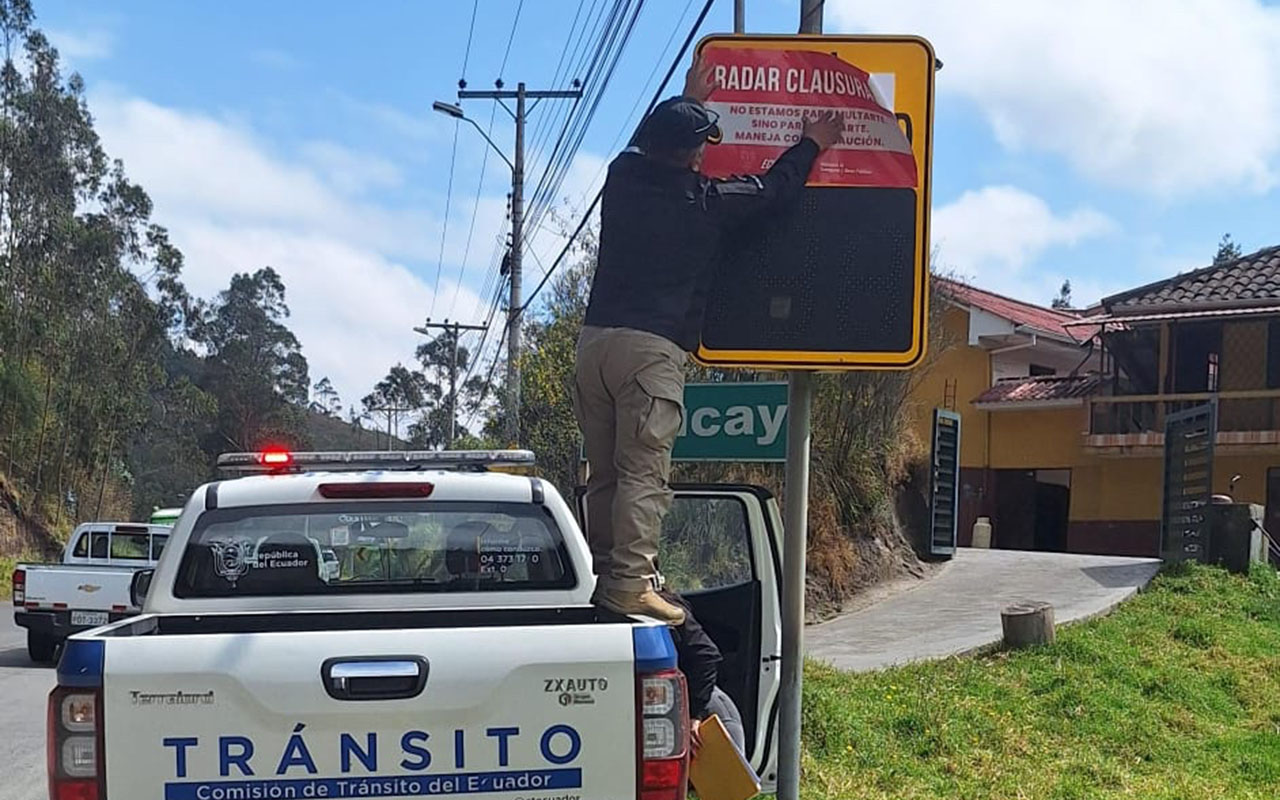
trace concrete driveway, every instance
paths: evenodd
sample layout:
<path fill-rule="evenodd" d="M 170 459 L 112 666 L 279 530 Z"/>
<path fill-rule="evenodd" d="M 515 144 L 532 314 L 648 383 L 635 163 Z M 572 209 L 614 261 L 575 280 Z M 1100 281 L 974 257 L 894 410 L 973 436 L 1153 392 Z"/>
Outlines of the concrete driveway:
<path fill-rule="evenodd" d="M 1107 612 L 1146 585 L 1159 569 L 1159 559 L 962 548 L 937 576 L 916 587 L 848 615 L 806 629 L 806 653 L 811 657 L 851 671 L 868 671 L 913 661 L 943 658 L 997 643 L 1002 639 L 1000 609 L 1017 600 L 1042 600 L 1053 604 L 1056 623 L 1062 624 Z"/>

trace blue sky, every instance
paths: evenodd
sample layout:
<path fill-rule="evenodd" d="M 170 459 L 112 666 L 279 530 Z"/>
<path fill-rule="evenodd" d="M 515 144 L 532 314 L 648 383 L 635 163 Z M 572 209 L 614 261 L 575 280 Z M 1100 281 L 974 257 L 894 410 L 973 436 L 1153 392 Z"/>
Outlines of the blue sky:
<path fill-rule="evenodd" d="M 409 329 L 429 315 L 477 322 L 487 313 L 509 176 L 470 127 L 460 128 L 449 193 L 455 122 L 430 111 L 432 99 L 451 99 L 462 71 L 473 5 L 465 0 L 352 4 L 326 0 L 199 3 L 36 0 L 38 20 L 85 82 L 104 145 L 154 197 L 157 221 L 169 226 L 187 258 L 186 280 L 194 292 L 210 296 L 234 273 L 272 264 L 285 276 L 296 329 L 315 376 L 330 375 L 347 401 L 359 398 L 394 362 L 410 360 L 417 337 Z M 941 266 L 988 288 L 1046 304 L 1064 278 L 1073 281 L 1077 303 L 1207 263 L 1221 234 L 1229 231 L 1247 251 L 1280 242 L 1280 188 L 1280 9 L 1257 0 L 1157 0 L 1053 2 L 827 0 L 827 31 L 924 34 L 942 59 L 935 116 L 934 241 Z M 567 218 L 592 192 L 641 100 L 652 94 L 655 66 L 667 64 L 702 0 L 649 0 L 560 193 Z M 605 6 L 598 0 L 525 0 L 502 79 L 543 88 L 552 83 L 576 10 Z M 465 74 L 472 88 L 488 88 L 499 73 L 520 0 L 481 0 Z M 798 17 L 796 0 L 746 0 L 750 31 L 793 32 Z M 534 178 L 548 150 L 538 137 L 557 109 L 549 103 L 536 111 L 530 131 Z M 532 244 L 536 256 L 549 265 L 560 242 L 549 217 Z M 729 30 L 732 2 L 718 0 L 703 31 Z M 512 128 L 499 111 L 493 138 L 510 153 Z M 469 100 L 467 113 L 487 125 L 492 107 Z M 536 259 L 527 259 L 527 281 L 542 277 Z"/>

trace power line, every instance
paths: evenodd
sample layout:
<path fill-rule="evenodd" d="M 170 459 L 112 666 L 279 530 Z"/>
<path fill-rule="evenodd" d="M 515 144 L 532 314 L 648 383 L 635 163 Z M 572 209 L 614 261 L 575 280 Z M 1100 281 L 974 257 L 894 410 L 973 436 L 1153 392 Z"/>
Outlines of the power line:
<path fill-rule="evenodd" d="M 642 102 L 644 97 L 661 67 L 661 61 L 657 61 L 654 65 L 635 101 L 606 152 L 611 153 L 615 152 L 622 138 L 633 124 L 631 121 L 634 117 Z M 687 0 L 686 4 L 661 50 L 661 54 L 665 56 L 674 42 L 683 21 L 696 0 Z M 597 171 L 588 187 L 595 184 L 607 169 L 609 162 L 606 160 Z"/>
<path fill-rule="evenodd" d="M 473 0 L 473 8 L 468 32 L 468 36 L 463 60 L 461 79 L 465 79 L 466 72 L 469 62 L 469 57 L 471 50 L 478 9 L 478 4 L 479 0 Z"/>
<path fill-rule="evenodd" d="M 565 59 L 568 54 L 578 22 L 585 4 L 585 0 L 579 0 L 575 14 L 568 31 L 563 48 L 554 71 L 551 85 L 560 85 L 562 78 L 561 71 L 565 64 Z M 533 145 L 530 149 L 530 153 L 536 154 L 540 153 L 542 145 L 545 143 L 546 133 L 555 128 L 549 122 L 551 115 L 545 115 L 534 126 L 531 138 Z M 583 33 L 585 35 L 585 24 Z"/>
<path fill-rule="evenodd" d="M 439 286 L 447 238 L 448 225 L 451 207 L 451 201 L 459 128 L 459 122 L 455 120 L 455 127 L 451 152 L 449 174 L 447 185 L 446 203 L 441 235 L 441 239 L 430 310 L 428 316 L 434 315 L 434 308 L 436 304 L 439 292 Z"/>
<path fill-rule="evenodd" d="M 524 0 L 520 0 L 518 4 L 515 16 L 502 62 L 499 71 L 499 80 L 505 70 L 511 50 L 523 7 Z"/>
<path fill-rule="evenodd" d="M 594 92 L 595 88 L 592 84 L 593 74 L 582 74 L 588 64 L 598 60 L 599 55 L 604 49 L 613 26 L 619 15 L 624 3 L 631 0 L 614 0 L 608 15 L 601 14 L 597 16 L 595 12 L 603 10 L 605 6 L 597 7 L 593 5 L 592 11 L 585 23 L 582 33 L 568 61 L 569 73 L 578 78 L 584 79 L 588 93 Z M 559 127 L 559 134 L 550 154 L 547 159 L 535 195 L 541 192 L 541 187 L 556 160 L 556 155 L 568 131 L 575 121 L 574 113 L 578 111 L 576 103 L 559 123 L 551 127 L 551 131 Z M 587 48 L 583 50 L 583 45 L 592 42 Z"/>
<path fill-rule="evenodd" d="M 478 205 L 481 198 L 484 184 L 485 174 L 491 149 L 486 147 L 483 154 L 479 180 L 475 196 L 467 238 L 459 268 L 458 278 L 450 308 L 450 316 L 454 312 L 462 284 L 462 280 L 470 250 L 478 211 Z M 491 114 L 486 135 L 491 136 L 497 108 L 495 103 L 491 108 Z"/>
<path fill-rule="evenodd" d="M 587 71 L 586 81 L 593 94 L 587 101 L 586 111 L 573 120 L 562 131 L 552 155 L 552 160 L 535 190 L 531 206 L 530 218 L 539 222 L 549 209 L 572 164 L 574 158 L 598 109 L 623 53 L 630 40 L 644 4 L 644 0 L 638 0 L 632 9 L 630 2 L 618 1 L 610 18 L 610 31 L 591 59 Z M 594 77 L 603 72 L 603 78 L 597 82 Z M 562 147 L 567 139 L 569 143 Z"/>
<path fill-rule="evenodd" d="M 522 308 L 522 313 L 531 304 L 563 261 L 577 237 L 585 227 L 603 195 L 603 186 L 596 194 L 578 226 L 568 240 L 546 274 L 526 299 Z M 679 65 L 713 5 L 716 0 L 706 0 L 697 19 L 692 27 L 649 104 L 644 116 L 649 114 L 657 104 L 666 86 Z"/>

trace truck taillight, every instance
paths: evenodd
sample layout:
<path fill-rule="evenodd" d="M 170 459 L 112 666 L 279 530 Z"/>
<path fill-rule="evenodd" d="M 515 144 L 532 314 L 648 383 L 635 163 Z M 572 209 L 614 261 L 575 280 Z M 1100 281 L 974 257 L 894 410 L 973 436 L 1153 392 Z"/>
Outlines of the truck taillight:
<path fill-rule="evenodd" d="M 25 601 L 25 569 L 17 568 L 12 574 L 12 601 L 15 606 L 22 606 Z"/>
<path fill-rule="evenodd" d="M 637 701 L 638 733 L 638 795 L 641 800 L 685 800 L 687 787 L 689 724 L 687 691 L 685 678 L 678 669 L 667 669 L 640 675 Z"/>
<path fill-rule="evenodd" d="M 101 689 L 59 686 L 50 693 L 48 701 L 47 736 L 47 757 L 50 800 L 105 800 L 101 721 L 102 699 Z"/>

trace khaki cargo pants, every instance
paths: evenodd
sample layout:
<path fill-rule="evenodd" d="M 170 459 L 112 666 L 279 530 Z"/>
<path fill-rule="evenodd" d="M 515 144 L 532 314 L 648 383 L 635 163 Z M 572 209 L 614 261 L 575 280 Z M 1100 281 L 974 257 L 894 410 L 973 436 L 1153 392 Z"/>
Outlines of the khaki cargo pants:
<path fill-rule="evenodd" d="M 685 353 L 678 345 L 658 335 L 625 328 L 602 328 L 584 326 L 578 341 L 574 395 L 575 414 L 584 436 L 589 472 L 586 497 L 587 537 L 600 587 L 637 593 L 654 586 L 659 578 L 656 566 L 661 525 L 673 497 L 669 484 L 672 449 L 682 422 Z"/>

